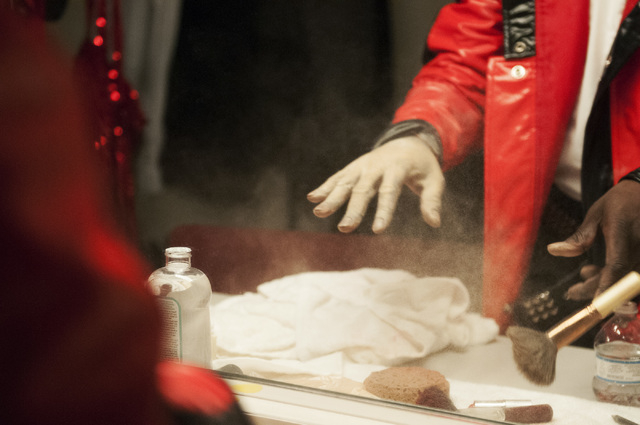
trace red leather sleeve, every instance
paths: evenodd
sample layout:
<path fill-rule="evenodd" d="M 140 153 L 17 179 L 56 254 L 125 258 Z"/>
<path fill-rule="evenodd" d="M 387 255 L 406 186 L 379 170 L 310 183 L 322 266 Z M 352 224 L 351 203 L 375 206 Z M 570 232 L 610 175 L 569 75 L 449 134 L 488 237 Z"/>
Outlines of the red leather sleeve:
<path fill-rule="evenodd" d="M 443 146 L 443 168 L 447 169 L 461 162 L 467 154 L 480 149 L 482 144 L 485 79 L 487 64 L 490 57 L 502 52 L 502 6 L 500 1 L 492 0 L 465 0 L 445 6 L 441 11 L 428 37 L 427 47 L 436 56 L 423 67 L 415 78 L 404 102 L 394 115 L 394 123 L 411 119 L 421 119 L 433 125 L 438 132 Z"/>

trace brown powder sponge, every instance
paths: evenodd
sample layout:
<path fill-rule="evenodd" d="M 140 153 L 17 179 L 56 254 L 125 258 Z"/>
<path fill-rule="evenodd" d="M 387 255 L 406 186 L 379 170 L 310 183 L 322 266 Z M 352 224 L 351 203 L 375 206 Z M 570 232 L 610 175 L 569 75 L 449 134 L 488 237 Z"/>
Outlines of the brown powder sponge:
<path fill-rule="evenodd" d="M 364 381 L 364 386 L 367 391 L 381 398 L 405 403 L 416 404 L 422 392 L 431 387 L 437 387 L 445 396 L 449 397 L 449 383 L 441 373 L 420 367 L 392 367 L 380 371 L 371 373 Z"/>

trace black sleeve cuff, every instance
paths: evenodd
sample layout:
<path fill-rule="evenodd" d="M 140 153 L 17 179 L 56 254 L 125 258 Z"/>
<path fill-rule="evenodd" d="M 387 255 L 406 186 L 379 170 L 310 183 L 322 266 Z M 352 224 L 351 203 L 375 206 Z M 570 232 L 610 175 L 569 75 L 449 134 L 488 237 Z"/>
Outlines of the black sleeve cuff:
<path fill-rule="evenodd" d="M 437 157 L 440 163 L 442 163 L 442 146 L 440 136 L 434 127 L 429 123 L 422 120 L 417 119 L 413 120 L 408 120 L 396 123 L 389 126 L 376 141 L 373 148 L 376 148 L 387 142 L 403 137 L 412 136 L 416 136 L 423 140 L 428 147 L 432 150 Z"/>
<path fill-rule="evenodd" d="M 637 170 L 632 171 L 620 179 L 620 181 L 625 180 L 632 180 L 637 182 L 640 183 L 640 168 L 636 169 Z"/>

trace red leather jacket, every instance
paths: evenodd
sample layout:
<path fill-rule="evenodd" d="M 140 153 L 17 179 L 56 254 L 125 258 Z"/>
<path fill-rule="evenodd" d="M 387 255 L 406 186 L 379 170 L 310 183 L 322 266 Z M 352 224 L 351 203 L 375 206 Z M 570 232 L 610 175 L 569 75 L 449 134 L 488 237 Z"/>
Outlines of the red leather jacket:
<path fill-rule="evenodd" d="M 427 47 L 436 56 L 425 65 L 416 77 L 403 105 L 396 112 L 394 123 L 416 120 L 426 121 L 438 132 L 442 146 L 442 163 L 444 171 L 460 163 L 470 153 L 484 149 L 485 170 L 483 304 L 484 314 L 497 320 L 503 330 L 510 320 L 507 307 L 516 299 L 529 263 L 543 208 L 553 181 L 567 126 L 572 115 L 581 82 L 588 38 L 588 0 L 567 2 L 550 0 L 522 1 L 512 0 L 503 2 L 495 0 L 462 0 L 443 8 L 428 37 Z M 609 179 L 609 185 L 640 166 L 640 54 L 635 54 L 640 24 L 640 7 L 635 7 L 636 1 L 628 0 L 621 29 L 618 33 L 610 63 L 601 82 L 585 140 L 585 150 L 589 150 L 591 159 L 605 155 L 610 145 L 613 180 Z M 591 181 L 585 184 L 585 176 L 593 181 L 596 174 L 588 161 L 583 166 L 583 197 L 592 203 L 600 194 L 590 195 L 588 187 L 598 186 Z M 610 120 L 611 131 L 604 132 L 611 142 L 602 139 L 594 129 Z"/>

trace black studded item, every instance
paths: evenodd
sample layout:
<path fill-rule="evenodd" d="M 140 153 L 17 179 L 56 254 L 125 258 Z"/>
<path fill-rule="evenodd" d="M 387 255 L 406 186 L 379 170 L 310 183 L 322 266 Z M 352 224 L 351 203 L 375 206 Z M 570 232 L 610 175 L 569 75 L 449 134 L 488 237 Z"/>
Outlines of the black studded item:
<path fill-rule="evenodd" d="M 513 306 L 513 320 L 517 325 L 542 331 L 546 331 L 552 327 L 561 320 L 584 307 L 588 304 L 589 300 L 578 301 L 568 300 L 565 295 L 567 291 L 572 285 L 581 281 L 579 274 L 579 269 L 576 270 L 551 286 L 535 294 L 525 297 L 520 298 Z"/>

